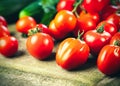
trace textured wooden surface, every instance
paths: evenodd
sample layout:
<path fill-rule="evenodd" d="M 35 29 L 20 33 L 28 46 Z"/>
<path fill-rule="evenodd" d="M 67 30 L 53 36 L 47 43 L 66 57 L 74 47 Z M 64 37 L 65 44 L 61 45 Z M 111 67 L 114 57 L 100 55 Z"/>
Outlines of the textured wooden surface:
<path fill-rule="evenodd" d="M 34 58 L 27 52 L 25 44 L 26 40 L 26 38 L 22 38 L 20 33 L 19 33 L 15 31 L 15 27 L 14 25 L 10 25 L 9 28 L 14 36 L 19 40 L 19 49 L 16 55 L 12 58 L 5 58 L 4 56 L 0 55 L 0 86 L 119 86 L 120 84 L 120 75 L 116 75 L 111 77 L 110 76 L 106 76 L 99 71 L 96 66 L 96 60 L 92 58 L 89 58 L 88 62 L 86 64 L 79 68 L 75 70 L 69 71 L 67 71 L 61 68 L 56 64 L 55 59 L 55 55 L 57 44 L 56 45 L 50 58 L 45 60 L 46 61 L 41 61 Z"/>

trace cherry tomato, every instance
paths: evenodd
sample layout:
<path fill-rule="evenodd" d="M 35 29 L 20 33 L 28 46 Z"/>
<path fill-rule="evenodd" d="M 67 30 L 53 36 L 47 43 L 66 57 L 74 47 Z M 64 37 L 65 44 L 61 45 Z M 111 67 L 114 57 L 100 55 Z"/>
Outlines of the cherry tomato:
<path fill-rule="evenodd" d="M 60 35 L 65 35 L 61 37 L 65 38 L 66 35 L 73 31 L 76 25 L 76 22 L 77 20 L 75 16 L 71 11 L 66 10 L 62 10 L 58 12 L 53 20 L 53 22 L 52 20 L 49 26 L 49 27 L 51 31 L 51 33 L 55 34 L 53 35 L 57 34 L 57 36 Z M 62 38 L 60 37 L 62 36 L 58 37 L 56 38 Z"/>
<path fill-rule="evenodd" d="M 61 39 L 65 37 L 66 35 L 67 34 L 60 33 L 59 29 L 56 28 L 54 20 L 52 20 L 49 25 L 49 28 L 50 34 L 53 38 L 57 39 Z"/>
<path fill-rule="evenodd" d="M 112 36 L 119 31 L 118 30 L 118 29 L 115 24 L 111 23 L 107 21 L 104 21 L 100 22 L 97 26 L 99 27 L 103 25 L 105 31 L 110 33 Z"/>
<path fill-rule="evenodd" d="M 119 42 L 118 46 L 119 44 L 120 46 L 120 32 L 117 32 L 117 33 L 113 35 L 110 41 L 110 45 L 111 43 L 112 45 L 116 44 L 116 41 L 118 43 Z"/>
<path fill-rule="evenodd" d="M 0 40 L 0 53 L 5 56 L 8 57 L 12 56 L 17 52 L 18 48 L 18 42 L 16 38 L 11 36 L 3 36 L 5 37 L 1 37 Z"/>
<path fill-rule="evenodd" d="M 72 38 L 68 38 L 64 40 L 59 44 L 56 54 L 56 61 L 59 66 L 65 69 L 70 70 L 74 69 L 84 64 L 85 64 L 86 60 L 87 61 L 89 54 L 89 48 L 87 44 L 83 41 L 82 41 L 79 39 Z"/>
<path fill-rule="evenodd" d="M 118 29 L 120 28 L 120 13 L 114 13 L 112 14 L 106 18 L 106 20 L 107 22 L 115 24 Z"/>
<path fill-rule="evenodd" d="M 109 16 L 114 13 L 118 10 L 118 7 L 113 5 L 107 5 L 101 12 L 101 16 L 102 20 L 104 20 Z"/>
<path fill-rule="evenodd" d="M 83 0 L 83 1 L 82 5 L 84 9 L 91 13 L 98 12 L 99 12 L 106 6 L 110 3 L 110 0 Z"/>
<path fill-rule="evenodd" d="M 87 32 L 88 30 L 92 30 L 95 29 L 100 19 L 99 20 L 99 16 L 98 13 L 88 13 L 84 11 L 83 10 L 80 14 L 79 18 L 77 20 L 76 29 L 75 27 L 74 33 L 75 37 L 78 33 L 78 31 L 84 32 L 82 31 Z"/>
<path fill-rule="evenodd" d="M 74 7 L 73 6 L 76 0 L 60 0 L 57 5 L 57 9 L 56 7 L 57 11 L 63 10 L 67 10 L 72 11 Z"/>
<path fill-rule="evenodd" d="M 45 25 L 43 24 L 37 24 L 35 28 L 38 28 L 41 32 L 45 33 L 50 34 L 49 28 Z"/>
<path fill-rule="evenodd" d="M 111 45 L 107 45 L 103 47 L 98 56 L 97 63 L 98 69 L 103 73 L 107 75 L 110 75 L 115 74 L 119 72 L 120 72 L 120 46 Z"/>
<path fill-rule="evenodd" d="M 49 56 L 52 52 L 54 45 L 54 44 L 53 40 L 51 36 L 45 33 L 37 33 L 33 35 L 28 37 L 26 44 L 28 52 L 34 57 L 38 59 L 42 60 L 49 57 Z"/>
<path fill-rule="evenodd" d="M 7 27 L 3 25 L 0 24 L 0 37 L 6 36 L 10 36 L 10 33 Z"/>
<path fill-rule="evenodd" d="M 84 41 L 87 43 L 90 48 L 90 51 L 92 55 L 97 56 L 102 48 L 104 46 L 109 43 L 109 42 L 111 38 L 111 37 L 110 33 L 109 33 L 105 31 L 104 31 L 103 27 L 99 27 L 99 29 L 95 30 L 91 30 L 86 32 L 83 37 Z"/>
<path fill-rule="evenodd" d="M 36 22 L 35 19 L 29 16 L 27 16 L 20 18 L 16 23 L 16 27 L 17 31 L 25 34 L 28 34 L 28 30 L 36 26 Z"/>
<path fill-rule="evenodd" d="M 0 24 L 1 24 L 7 27 L 7 23 L 6 19 L 2 16 L 0 16 Z"/>

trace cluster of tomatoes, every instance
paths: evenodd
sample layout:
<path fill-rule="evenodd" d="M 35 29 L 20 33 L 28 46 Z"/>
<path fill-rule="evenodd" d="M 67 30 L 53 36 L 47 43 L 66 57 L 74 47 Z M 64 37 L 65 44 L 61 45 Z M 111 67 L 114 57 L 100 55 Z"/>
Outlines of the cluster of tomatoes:
<path fill-rule="evenodd" d="M 18 41 L 15 37 L 11 35 L 9 30 L 8 29 L 7 23 L 6 19 L 2 16 L 0 16 L 0 54 L 2 54 L 7 57 L 10 57 L 14 55 L 18 50 Z"/>
<path fill-rule="evenodd" d="M 120 31 L 119 33 L 120 27 L 120 16 L 119 12 L 120 6 L 119 8 L 119 4 L 116 0 L 116 7 L 111 4 L 110 5 L 110 0 L 78 0 L 78 3 L 77 0 L 60 0 L 57 5 L 56 10 L 57 8 L 57 13 L 54 18 L 50 23 L 48 27 L 46 25 L 42 24 L 37 24 L 37 23 L 34 18 L 28 16 L 20 18 L 16 23 L 16 27 L 17 31 L 25 34 L 29 34 L 29 37 L 27 38 L 26 45 L 28 52 L 34 57 L 41 60 L 48 58 L 51 54 L 54 47 L 54 41 L 59 40 L 61 40 L 56 52 L 56 63 L 60 66 L 65 69 L 70 70 L 77 68 L 82 65 L 86 63 L 88 59 L 90 54 L 97 58 L 97 66 L 99 70 L 103 73 L 107 75 L 115 74 L 119 72 L 120 70 Z M 66 38 L 72 34 L 73 37 Z"/>

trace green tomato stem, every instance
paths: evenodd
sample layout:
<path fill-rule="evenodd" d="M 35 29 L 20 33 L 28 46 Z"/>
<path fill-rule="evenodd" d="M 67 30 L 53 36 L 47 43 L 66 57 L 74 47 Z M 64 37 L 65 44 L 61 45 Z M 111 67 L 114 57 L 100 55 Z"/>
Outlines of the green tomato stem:
<path fill-rule="evenodd" d="M 99 33 L 103 33 L 104 29 L 105 23 L 103 24 L 99 27 L 97 29 L 98 34 Z"/>
<path fill-rule="evenodd" d="M 120 40 L 116 40 L 114 44 L 115 45 L 120 46 Z"/>

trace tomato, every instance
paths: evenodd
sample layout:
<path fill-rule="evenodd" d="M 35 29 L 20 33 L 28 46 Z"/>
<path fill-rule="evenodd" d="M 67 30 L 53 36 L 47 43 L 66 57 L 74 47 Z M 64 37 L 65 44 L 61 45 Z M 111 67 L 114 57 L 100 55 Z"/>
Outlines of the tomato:
<path fill-rule="evenodd" d="M 51 34 L 52 32 L 55 36 L 54 32 L 55 33 L 59 35 L 60 32 L 60 35 L 65 35 L 61 37 L 63 37 L 63 38 L 68 34 L 73 31 L 76 25 L 76 22 L 77 20 L 75 16 L 71 11 L 66 10 L 62 10 L 58 12 L 53 20 L 53 22 L 52 20 L 49 26 L 49 27 L 51 31 Z M 58 37 L 56 38 L 62 38 L 60 37 L 62 36 Z"/>
<path fill-rule="evenodd" d="M 103 30 L 105 29 L 102 27 L 100 27 L 96 30 L 91 30 L 86 32 L 83 37 L 84 41 L 87 43 L 90 48 L 90 51 L 92 55 L 97 56 L 102 48 L 103 47 L 107 44 L 108 44 L 111 38 L 111 37 L 110 33 L 109 33 Z"/>
<path fill-rule="evenodd" d="M 0 53 L 5 56 L 8 57 L 13 56 L 18 50 L 18 42 L 16 38 L 12 36 L 3 36 L 5 37 L 1 37 L 0 40 Z"/>
<path fill-rule="evenodd" d="M 115 24 L 111 23 L 107 21 L 101 21 L 97 26 L 99 27 L 103 25 L 105 31 L 111 33 L 109 34 L 113 35 L 118 32 L 118 29 Z"/>
<path fill-rule="evenodd" d="M 11 35 L 10 34 L 10 33 L 7 27 L 3 25 L 0 24 L 0 37 L 7 36 Z"/>
<path fill-rule="evenodd" d="M 95 29 L 99 21 L 100 20 L 99 15 L 98 13 L 88 13 L 84 11 L 83 10 L 80 14 L 80 15 L 77 21 L 76 27 L 74 31 L 75 37 L 80 29 L 81 32 L 85 31 L 83 32 L 86 32 L 89 30 L 91 30 Z"/>
<path fill-rule="evenodd" d="M 76 0 L 60 0 L 57 5 L 56 10 L 57 8 L 57 11 L 63 10 L 67 10 L 72 11 L 74 7 L 73 6 Z"/>
<path fill-rule="evenodd" d="M 0 24 L 1 24 L 7 27 L 7 23 L 6 19 L 2 16 L 0 16 Z"/>
<path fill-rule="evenodd" d="M 112 14 L 106 18 L 106 21 L 111 23 L 115 24 L 118 29 L 120 28 L 120 13 L 114 13 Z"/>
<path fill-rule="evenodd" d="M 88 46 L 85 42 L 80 40 L 81 39 L 70 38 L 68 38 L 64 40 L 59 44 L 56 54 L 56 63 L 61 67 L 65 69 L 70 70 L 74 69 L 84 64 L 85 64 L 86 60 L 87 61 L 89 54 L 89 48 Z"/>
<path fill-rule="evenodd" d="M 114 45 L 115 44 L 117 43 L 115 42 L 119 42 L 118 46 L 119 44 L 120 46 L 120 32 L 117 32 L 117 33 L 113 35 L 110 41 L 110 44 Z"/>
<path fill-rule="evenodd" d="M 107 5 L 101 12 L 101 16 L 102 20 L 104 20 L 109 16 L 114 13 L 116 13 L 117 9 L 118 11 L 118 6 L 111 5 Z"/>
<path fill-rule="evenodd" d="M 53 40 L 51 36 L 45 33 L 37 33 L 33 35 L 28 37 L 26 44 L 27 49 L 30 54 L 34 57 L 38 59 L 42 60 L 49 57 L 49 56 L 52 52 L 54 45 L 54 44 Z"/>
<path fill-rule="evenodd" d="M 107 75 L 112 75 L 117 73 L 120 72 L 120 46 L 111 45 L 107 45 L 103 47 L 98 56 L 97 63 L 98 69 L 103 73 Z"/>
<path fill-rule="evenodd" d="M 25 34 L 28 34 L 28 30 L 36 26 L 36 22 L 34 18 L 29 16 L 27 16 L 20 18 L 16 23 L 16 27 L 17 31 Z"/>
<path fill-rule="evenodd" d="M 67 34 L 60 33 L 59 29 L 56 28 L 54 20 L 52 20 L 49 25 L 49 28 L 50 34 L 53 38 L 57 39 L 61 39 L 65 37 L 66 35 Z"/>
<path fill-rule="evenodd" d="M 84 9 L 91 13 L 98 12 L 99 12 L 106 6 L 110 3 L 110 0 L 83 0 L 83 1 L 82 5 Z"/>

